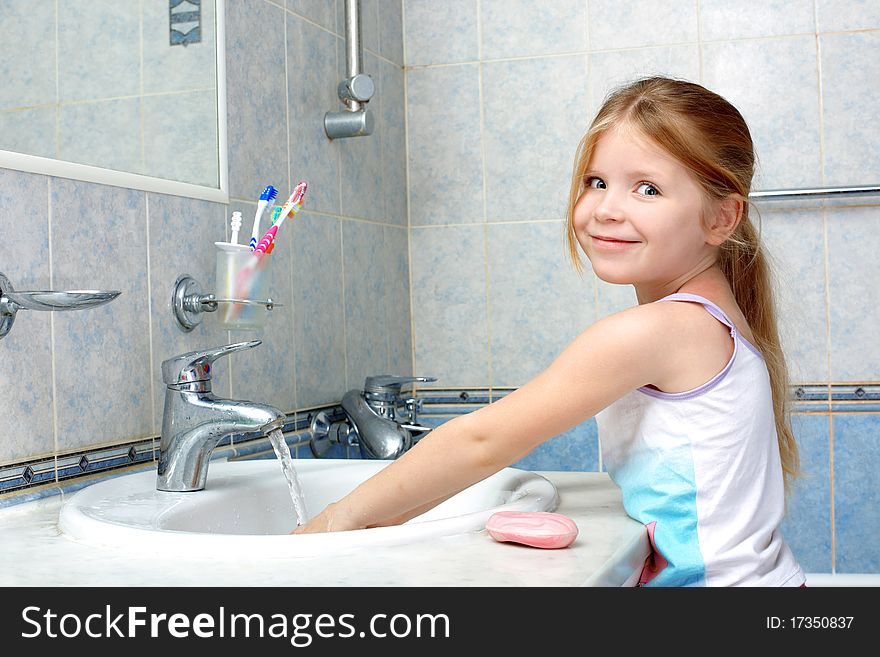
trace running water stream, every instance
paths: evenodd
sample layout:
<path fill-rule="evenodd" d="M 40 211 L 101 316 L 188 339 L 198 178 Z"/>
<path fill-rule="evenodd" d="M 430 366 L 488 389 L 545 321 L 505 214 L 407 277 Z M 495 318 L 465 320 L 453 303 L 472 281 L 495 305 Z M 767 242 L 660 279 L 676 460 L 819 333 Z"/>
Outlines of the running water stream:
<path fill-rule="evenodd" d="M 307 516 L 302 489 L 294 468 L 289 448 L 280 429 L 276 429 L 269 433 L 269 437 L 276 455 L 281 464 L 282 471 L 288 483 L 291 496 L 297 518 L 297 526 L 301 525 L 307 520 Z"/>

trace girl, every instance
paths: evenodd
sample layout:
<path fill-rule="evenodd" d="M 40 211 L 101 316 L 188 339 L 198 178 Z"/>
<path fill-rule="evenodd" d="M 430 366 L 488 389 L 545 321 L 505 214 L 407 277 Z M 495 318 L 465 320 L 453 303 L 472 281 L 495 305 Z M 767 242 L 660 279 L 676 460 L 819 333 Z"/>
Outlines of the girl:
<path fill-rule="evenodd" d="M 685 586 L 801 586 L 805 576 L 778 529 L 785 510 L 785 494 L 798 471 L 797 447 L 786 418 L 787 374 L 777 332 L 767 263 L 748 215 L 748 195 L 754 168 L 753 146 L 747 125 L 733 105 L 697 84 L 658 77 L 640 80 L 610 95 L 578 147 L 566 226 L 570 255 L 580 271 L 579 245 L 598 277 L 610 283 L 634 285 L 639 305 L 599 320 L 576 338 L 544 372 L 504 398 L 434 429 L 410 451 L 299 529 L 295 533 L 345 530 L 401 523 L 425 511 L 466 487 L 521 459 L 539 444 L 596 415 L 604 465 L 622 492 L 626 513 L 646 525 L 653 548 L 640 584 Z"/>

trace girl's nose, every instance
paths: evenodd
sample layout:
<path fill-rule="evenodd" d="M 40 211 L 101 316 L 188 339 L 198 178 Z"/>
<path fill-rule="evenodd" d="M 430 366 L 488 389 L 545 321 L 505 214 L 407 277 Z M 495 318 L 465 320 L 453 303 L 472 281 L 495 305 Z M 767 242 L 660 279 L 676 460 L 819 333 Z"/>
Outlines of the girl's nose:
<path fill-rule="evenodd" d="M 599 221 L 603 222 L 610 221 L 619 221 L 623 220 L 625 213 L 621 199 L 612 190 L 606 190 L 601 194 L 600 199 L 594 208 L 593 213 L 594 217 Z"/>

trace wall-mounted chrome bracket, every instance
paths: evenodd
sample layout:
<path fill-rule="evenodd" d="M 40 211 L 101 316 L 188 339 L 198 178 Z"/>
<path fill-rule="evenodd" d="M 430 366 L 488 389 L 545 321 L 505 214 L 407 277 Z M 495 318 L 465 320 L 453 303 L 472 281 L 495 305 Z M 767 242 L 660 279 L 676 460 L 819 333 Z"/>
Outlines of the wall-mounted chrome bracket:
<path fill-rule="evenodd" d="M 356 428 L 346 419 L 333 422 L 325 411 L 319 411 L 312 419 L 310 425 L 311 437 L 309 445 L 314 458 L 323 458 L 335 443 L 345 446 L 359 446 L 359 438 Z"/>
<path fill-rule="evenodd" d="M 269 311 L 284 305 L 274 301 L 270 298 L 263 300 L 239 299 L 216 298 L 214 294 L 204 294 L 198 281 L 188 274 L 182 274 L 176 279 L 173 290 L 171 303 L 174 316 L 181 329 L 188 333 L 202 322 L 202 312 L 216 312 L 220 303 L 228 303 L 263 306 Z"/>
<path fill-rule="evenodd" d="M 375 125 L 375 121 L 371 111 L 365 107 L 376 91 L 372 77 L 362 72 L 363 65 L 360 12 L 360 0 L 345 0 L 345 25 L 347 78 L 338 84 L 337 91 L 338 96 L 346 106 L 346 110 L 326 113 L 324 119 L 325 134 L 332 139 L 372 135 Z"/>
<path fill-rule="evenodd" d="M 17 312 L 21 310 L 54 311 L 81 310 L 102 305 L 111 301 L 120 295 L 121 291 L 79 290 L 59 292 L 55 291 L 15 291 L 13 285 L 4 274 L 0 271 L 0 340 L 11 331 Z"/>

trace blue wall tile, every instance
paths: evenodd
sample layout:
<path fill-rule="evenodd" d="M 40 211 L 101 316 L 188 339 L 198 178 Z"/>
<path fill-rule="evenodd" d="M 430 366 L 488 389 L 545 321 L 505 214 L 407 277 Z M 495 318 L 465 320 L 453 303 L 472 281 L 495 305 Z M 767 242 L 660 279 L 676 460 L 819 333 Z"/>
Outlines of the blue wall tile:
<path fill-rule="evenodd" d="M 520 386 L 544 370 L 575 337 L 595 321 L 593 275 L 579 276 L 570 265 L 563 265 L 568 256 L 563 241 L 564 227 L 561 222 L 494 224 L 488 225 L 490 323 L 493 338 L 491 344 L 492 386 Z"/>
<path fill-rule="evenodd" d="M 279 195 L 287 194 L 289 184 L 286 135 L 287 118 L 284 87 L 285 71 L 284 10 L 264 0 L 241 0 L 227 3 L 226 52 L 229 189 L 231 197 L 256 201 L 265 185 L 271 184 L 279 188 Z M 288 34 L 288 45 L 295 35 Z"/>
<path fill-rule="evenodd" d="M 479 67 L 475 65 L 454 66 L 411 70 L 407 72 L 407 121 L 410 207 L 411 225 L 482 222 L 484 217 L 483 196 L 483 165 L 481 147 Z"/>
<path fill-rule="evenodd" d="M 792 428 L 797 441 L 800 453 L 802 477 L 795 483 L 788 504 L 788 512 L 781 526 L 782 533 L 805 572 L 832 572 L 831 542 L 832 538 L 831 519 L 829 419 L 827 415 L 792 415 Z"/>
<path fill-rule="evenodd" d="M 835 414 L 833 418 L 834 494 L 836 573 L 875 573 L 880 572 L 880 486 L 878 475 L 880 471 L 880 416 L 873 414 Z"/>
<path fill-rule="evenodd" d="M 830 378 L 835 381 L 876 381 L 880 370 L 880 350 L 875 348 L 876 338 L 875 328 L 880 317 L 880 290 L 870 275 L 866 275 L 865 264 L 874 260 L 880 244 L 880 214 L 875 208 L 828 209 L 828 275 L 830 314 L 828 330 L 830 337 Z"/>
<path fill-rule="evenodd" d="M 582 51 L 586 48 L 586 3 L 579 0 L 555 0 L 551 12 L 545 5 L 529 0 L 480 0 L 480 13 L 482 44 L 482 58 L 493 59 L 563 53 Z"/>
<path fill-rule="evenodd" d="M 477 14 L 477 0 L 404 0 L 405 48 L 407 66 L 417 66 L 431 64 L 444 64 L 477 60 L 479 51 Z"/>
<path fill-rule="evenodd" d="M 875 31 L 821 35 L 819 39 L 821 52 L 823 119 L 824 138 L 823 147 L 825 180 L 830 184 L 859 185 L 875 184 L 880 178 L 880 128 L 875 121 L 865 119 L 880 114 L 880 96 L 876 89 L 876 81 L 880 76 L 880 32 Z"/>
<path fill-rule="evenodd" d="M 512 466 L 530 470 L 539 470 L 581 472 L 599 472 L 598 426 L 594 418 L 559 435 L 543 443 L 537 447 L 528 455 Z"/>

